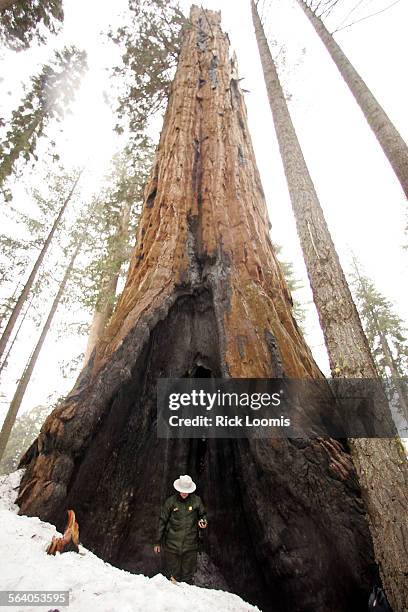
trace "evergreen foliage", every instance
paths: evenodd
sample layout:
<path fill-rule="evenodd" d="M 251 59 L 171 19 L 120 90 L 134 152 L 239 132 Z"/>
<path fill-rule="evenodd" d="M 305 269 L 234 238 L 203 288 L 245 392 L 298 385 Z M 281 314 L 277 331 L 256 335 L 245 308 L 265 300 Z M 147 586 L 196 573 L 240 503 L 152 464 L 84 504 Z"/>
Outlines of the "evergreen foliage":
<path fill-rule="evenodd" d="M 353 264 L 352 284 L 363 325 L 373 356 L 380 374 L 384 377 L 396 375 L 402 377 L 408 375 L 408 332 L 403 321 L 396 312 L 392 304 L 376 287 L 372 280 L 360 272 L 357 262 L 355 260 Z M 395 370 L 393 374 L 390 370 L 390 362 Z M 390 352 L 387 356 L 387 346 Z"/>
<path fill-rule="evenodd" d="M 293 263 L 287 261 L 283 261 L 280 257 L 282 246 L 278 245 L 274 242 L 274 249 L 279 262 L 287 284 L 291 294 L 296 291 L 303 288 L 303 285 L 300 280 L 296 278 Z M 293 306 L 293 315 L 301 330 L 304 331 L 303 326 L 305 322 L 306 314 L 306 310 L 303 304 L 298 299 L 294 299 L 292 294 Z"/>
<path fill-rule="evenodd" d="M 13 49 L 18 50 L 28 48 L 33 41 L 43 44 L 46 40 L 47 31 L 54 35 L 57 32 L 64 18 L 62 0 L 0 0 L 0 44 L 4 44 Z"/>
<path fill-rule="evenodd" d="M 61 249 L 59 244 L 60 238 L 64 243 L 66 232 L 66 207 L 74 204 L 75 192 L 81 173 L 78 169 L 67 172 L 61 167 L 57 173 L 48 171 L 45 175 L 40 188 L 33 185 L 27 194 L 27 198 L 33 205 L 27 213 L 14 209 L 18 231 L 15 240 L 6 235 L 6 239 L 12 242 L 15 248 L 3 254 L 2 262 L 7 271 L 2 289 L 0 349 L 1 358 L 0 373 L 11 363 L 10 357 L 16 355 L 19 363 L 26 351 L 20 342 L 21 334 L 27 339 L 26 325 L 37 328 L 43 323 L 44 305 L 48 305 L 48 296 L 53 294 L 56 281 L 54 274 L 58 276 L 61 265 Z M 22 266 L 16 268 L 15 261 Z"/>
<path fill-rule="evenodd" d="M 0 302 L 0 329 L 3 327 L 18 297 L 31 268 L 44 244 L 54 220 L 78 177 L 79 170 L 67 171 L 60 165 L 48 170 L 42 175 L 38 185 L 32 184 L 30 189 L 27 189 L 27 200 L 33 203 L 28 213 L 11 205 L 5 211 L 7 219 L 7 231 L 0 231 L 0 282 L 2 286 L 2 298 Z M 30 313 L 35 319 L 36 305 L 41 310 L 44 303 L 43 297 L 38 304 L 38 299 L 43 291 L 49 290 L 52 283 L 50 273 L 56 271 L 58 256 L 55 249 L 52 263 L 42 267 L 41 272 L 33 286 L 32 291 L 35 297 L 34 308 Z M 63 220 L 53 236 L 57 244 L 65 229 L 65 224 Z"/>
<path fill-rule="evenodd" d="M 187 26 L 188 22 L 174 0 L 129 0 L 130 15 L 125 24 L 109 34 L 110 38 L 122 48 L 122 65 L 114 68 L 115 83 L 119 88 L 119 102 L 117 110 L 119 122 L 116 129 L 120 134 L 127 128 L 134 139 L 145 131 L 147 122 L 152 115 L 163 108 L 168 96 L 171 81 L 177 61 L 181 40 L 181 33 L 183 26 Z"/>
<path fill-rule="evenodd" d="M 0 188 L 4 185 L 5 180 L 12 174 L 17 160 L 22 156 L 27 163 L 31 157 L 37 162 L 35 151 L 38 139 L 44 135 L 47 126 L 51 119 L 62 120 L 66 111 L 73 99 L 83 73 L 87 68 L 85 52 L 79 50 L 74 47 L 66 47 L 61 51 L 56 51 L 53 60 L 42 68 L 41 72 L 31 79 L 30 87 L 17 109 L 12 113 L 11 120 L 4 138 L 0 145 Z M 6 199 L 11 200 L 11 193 L 5 192 Z"/>
<path fill-rule="evenodd" d="M 143 145 L 130 157 L 126 150 L 116 154 L 99 192 L 93 199 L 94 211 L 87 229 L 87 239 L 79 264 L 73 272 L 73 282 L 64 299 L 74 301 L 91 312 L 96 306 L 104 288 L 104 280 L 112 274 L 120 271 L 122 276 L 132 248 L 143 199 L 143 193 L 152 161 L 153 148 L 146 138 Z M 120 232 L 122 211 L 124 204 L 130 207 L 129 225 L 126 232 Z M 114 302 L 117 296 L 104 294 L 104 298 Z"/>

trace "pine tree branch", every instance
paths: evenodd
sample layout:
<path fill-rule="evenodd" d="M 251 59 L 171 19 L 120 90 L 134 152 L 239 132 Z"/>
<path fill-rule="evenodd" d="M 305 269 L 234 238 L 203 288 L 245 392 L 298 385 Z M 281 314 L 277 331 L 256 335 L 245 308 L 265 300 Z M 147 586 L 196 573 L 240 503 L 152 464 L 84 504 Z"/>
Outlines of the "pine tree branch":
<path fill-rule="evenodd" d="M 339 24 L 338 28 L 339 27 L 341 27 L 349 18 L 361 5 L 366 0 L 358 0 L 360 1 L 356 3 L 346 15 Z"/>
<path fill-rule="evenodd" d="M 333 2 L 329 3 L 327 4 L 329 4 L 326 9 L 322 11 L 318 16 L 315 10 L 316 17 L 317 15 L 320 19 L 321 18 L 324 16 L 327 18 L 333 10 L 337 4 L 338 4 L 339 0 L 334 0 Z"/>

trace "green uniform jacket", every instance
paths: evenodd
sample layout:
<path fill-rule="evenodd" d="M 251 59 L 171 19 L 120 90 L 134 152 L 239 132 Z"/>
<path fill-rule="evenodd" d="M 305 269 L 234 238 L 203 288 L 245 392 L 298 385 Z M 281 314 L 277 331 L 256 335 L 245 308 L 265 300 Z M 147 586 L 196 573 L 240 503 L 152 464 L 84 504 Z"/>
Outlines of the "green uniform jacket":
<path fill-rule="evenodd" d="M 195 494 L 191 494 L 184 500 L 177 494 L 169 497 L 165 502 L 161 510 L 159 521 L 158 537 L 157 542 L 165 547 L 168 551 L 180 554 L 186 552 L 198 550 L 198 521 L 202 519 L 207 521 L 206 512 L 201 498 Z"/>

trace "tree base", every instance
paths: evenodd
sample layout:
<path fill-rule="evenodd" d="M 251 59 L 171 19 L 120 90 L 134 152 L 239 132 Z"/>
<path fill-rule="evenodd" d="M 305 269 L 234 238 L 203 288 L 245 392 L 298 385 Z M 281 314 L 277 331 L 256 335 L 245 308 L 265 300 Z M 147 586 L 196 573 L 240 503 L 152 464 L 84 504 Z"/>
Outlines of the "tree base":
<path fill-rule="evenodd" d="M 158 440 L 156 433 L 156 382 L 158 377 L 219 376 L 224 368 L 211 292 L 207 288 L 177 298 L 165 317 L 155 325 L 145 345 L 131 343 L 138 334 L 135 330 L 105 368 L 98 383 L 90 386 L 86 384 L 89 372 L 85 371 L 73 393 L 49 418 L 40 436 L 22 461 L 29 466 L 22 482 L 19 502 L 22 514 L 37 515 L 61 528 L 68 508 L 74 508 L 81 528 L 81 542 L 108 562 L 126 570 L 151 576 L 160 571 L 157 555 L 153 553 L 160 506 L 170 491 L 173 480 L 180 474 L 190 473 L 197 484 L 209 512 L 209 526 L 203 537 L 203 547 L 214 569 L 207 572 L 209 587 L 214 581 L 226 583 L 231 590 L 264 611 L 283 612 L 359 612 L 365 610 L 372 585 L 378 578 L 368 529 L 354 471 L 345 451 L 318 440 Z M 120 361 L 130 366 L 125 382 L 120 383 Z M 333 470 L 331 461 L 340 459 L 347 468 L 340 472 Z M 116 390 L 109 400 L 103 393 L 109 388 Z"/>

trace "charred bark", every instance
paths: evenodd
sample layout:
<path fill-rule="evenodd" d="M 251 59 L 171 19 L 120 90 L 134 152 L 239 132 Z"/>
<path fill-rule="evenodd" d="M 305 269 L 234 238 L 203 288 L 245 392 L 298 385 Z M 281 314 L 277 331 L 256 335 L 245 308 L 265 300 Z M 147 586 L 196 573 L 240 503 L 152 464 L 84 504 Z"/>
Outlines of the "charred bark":
<path fill-rule="evenodd" d="M 229 60 L 228 39 L 220 29 L 220 14 L 192 7 L 192 27 L 186 30 L 154 166 L 147 186 L 137 242 L 124 290 L 107 330 L 68 398 L 49 416 L 39 436 L 21 462 L 27 466 L 18 498 L 21 513 L 40 516 L 62 528 L 67 507 L 74 509 L 81 527 L 81 541 L 109 562 L 132 571 L 153 574 L 160 570 L 153 549 L 159 507 L 175 477 L 182 472 L 193 475 L 209 510 L 210 520 L 205 548 L 213 572 L 221 583 L 266 610 L 300 612 L 345 612 L 365 610 L 371 584 L 376 576 L 371 541 L 353 468 L 346 448 L 330 441 L 272 440 L 158 440 L 156 433 L 156 384 L 159 377 L 207 376 L 260 377 L 287 376 L 300 378 L 321 376 L 291 314 L 291 299 L 271 245 L 266 205 L 248 131 L 245 108 L 233 62 Z"/>

